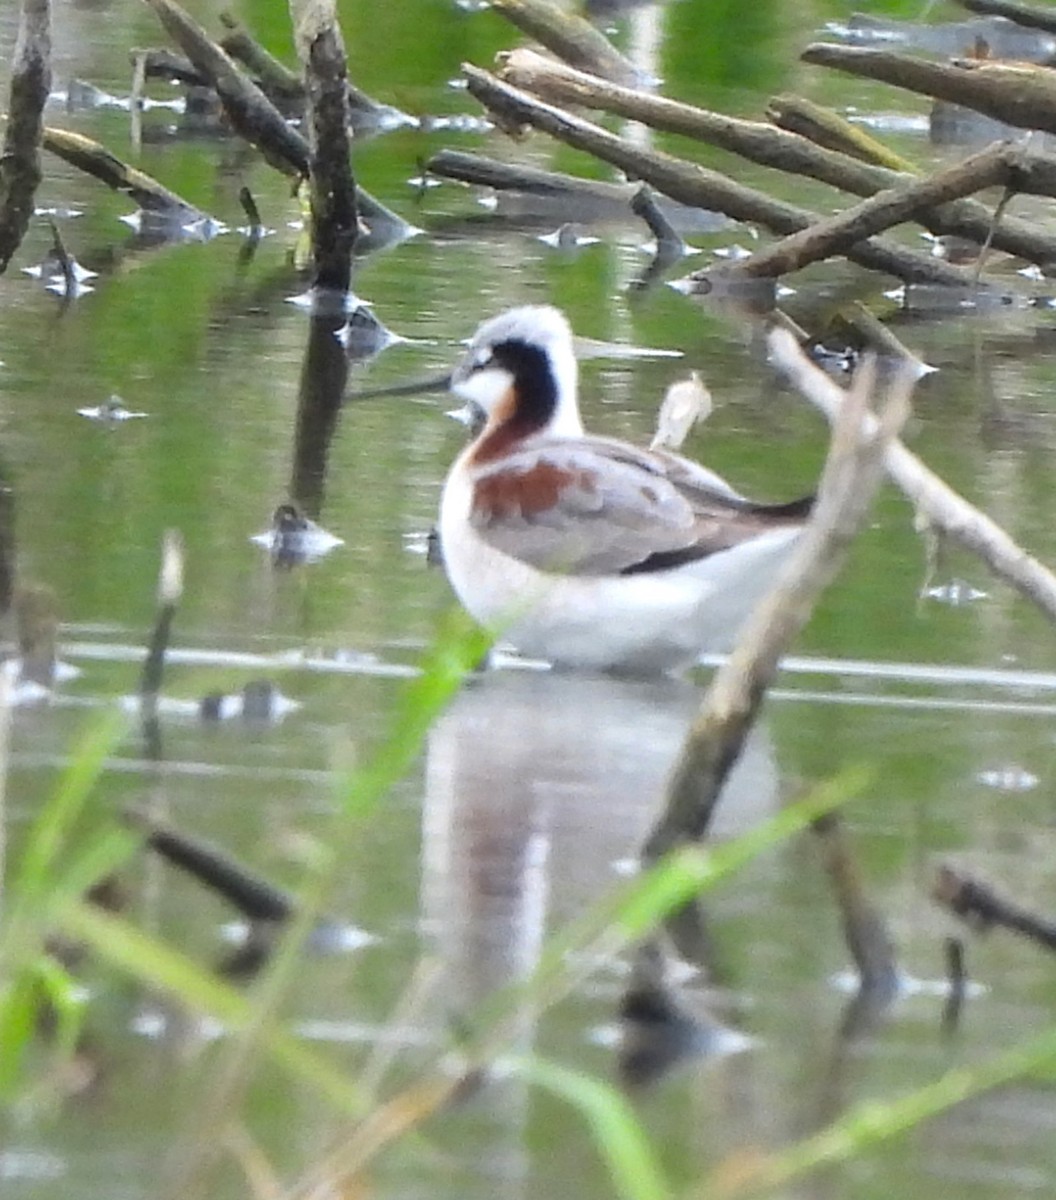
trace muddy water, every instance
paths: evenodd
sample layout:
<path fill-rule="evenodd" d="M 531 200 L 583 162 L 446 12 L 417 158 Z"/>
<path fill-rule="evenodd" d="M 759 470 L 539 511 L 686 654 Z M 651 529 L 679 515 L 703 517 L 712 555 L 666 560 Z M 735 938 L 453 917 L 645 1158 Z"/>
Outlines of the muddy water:
<path fill-rule="evenodd" d="M 331 427 L 297 420 L 305 394 L 372 387 L 444 368 L 480 318 L 515 302 L 552 300 L 591 338 L 678 352 L 681 360 L 598 357 L 583 364 L 586 422 L 611 435 L 648 438 L 663 388 L 687 367 L 704 373 L 719 407 L 689 447 L 747 491 L 776 501 L 810 489 L 825 447 L 820 419 L 774 384 L 740 315 L 659 288 L 631 288 L 648 264 L 644 231 L 629 223 L 591 229 L 602 241 L 567 253 L 538 241 L 560 218 L 491 215 L 466 188 L 416 189 L 417 160 L 446 145 L 599 173 L 572 153 L 535 139 L 523 151 L 467 122 L 402 130 L 361 144 L 362 180 L 424 233 L 360 263 L 354 287 L 398 340 L 373 357 L 351 358 L 295 305 L 298 213 L 283 184 L 233 141 L 183 131 L 177 113 L 147 112 L 138 164 L 233 228 L 243 222 L 237 189 L 249 184 L 271 233 L 250 253 L 241 234 L 151 246 L 118 221 L 130 206 L 50 160 L 40 203 L 83 214 L 59 219 L 68 248 L 97 275 L 91 292 L 67 305 L 14 268 L 0 283 L 0 472 L 15 498 L 18 577 L 52 587 L 63 616 L 64 657 L 82 670 L 53 705 L 17 713 L 9 794 L 13 845 L 44 798 L 87 715 L 132 689 L 152 608 L 159 539 L 167 527 L 183 531 L 189 562 L 165 696 L 183 702 L 267 676 L 302 706 L 274 726 L 205 725 L 175 702 L 163 710 L 163 759 L 149 764 L 136 737 L 119 747 L 96 800 L 99 812 L 142 803 L 292 886 L 311 839 L 327 831 L 333 763 L 377 745 L 404 677 L 452 598 L 420 552 L 446 468 L 462 441 L 441 397 L 348 401 Z M 1044 912 L 1056 909 L 1051 863 L 1056 644 L 1039 616 L 958 553 L 944 555 L 929 582 L 908 505 L 889 491 L 790 663 L 718 818 L 728 832 L 745 828 L 848 763 L 866 764 L 871 781 L 848 817 L 913 988 L 856 1041 L 841 1035 L 847 955 L 813 845 L 800 841 L 749 868 L 710 903 L 713 985 L 687 984 L 678 1002 L 744 1036 L 746 1050 L 693 1062 L 638 1102 L 675 1179 L 689 1180 L 735 1149 L 775 1147 L 822 1125 L 851 1100 L 892 1097 L 1043 1027 L 1053 1002 L 1052 965 L 1006 937 L 969 943 L 969 971 L 985 990 L 970 999 L 956 1039 L 940 1034 L 943 920 L 926 898 L 934 862 L 948 856 L 983 871 Z M 338 1061 L 358 1068 L 380 1044 L 432 1047 L 490 990 L 531 970 L 546 937 L 621 877 L 648 823 L 702 678 L 635 684 L 561 678 L 508 666 L 475 680 L 433 730 L 421 762 L 350 851 L 335 911 L 347 923 L 348 947 L 306 966 L 292 1005 L 299 1027 Z M 1047 562 L 1056 562 L 1052 318 L 1045 308 L 1011 303 L 983 313 L 899 315 L 900 336 L 939 371 L 922 382 L 909 437 L 915 449 Z M 23 1111 L 5 1125 L 0 1172 L 5 1197 L 153 1196 L 161 1157 L 187 1125 L 202 1082 L 193 1064 L 209 1034 L 103 974 L 91 1020 L 98 1086 L 56 1111 Z M 637 11 L 623 40 L 681 96 L 751 115 L 783 87 L 898 120 L 897 148 L 925 160 L 924 108 L 909 99 L 798 68 L 794 53 L 840 6 L 755 5 L 721 19 L 701 0 Z M 558 1101 L 507 1080 L 438 1131 L 436 1153 L 387 1160 L 380 1181 L 391 1195 L 611 1195 L 611 1188 L 583 1130 Z M 1053 1191 L 1056 1101 L 1040 1083 L 990 1096 L 817 1184 L 837 1196 L 956 1194 L 992 1198 Z M 496 17 L 430 3 L 343 6 L 355 78 L 413 115 L 477 116 L 464 94 L 446 87 L 464 57 L 483 64 L 513 40 Z M 57 12 L 57 87 L 78 76 L 115 95 L 127 95 L 126 47 L 161 41 L 145 8 L 116 0 Z M 518 1043 L 610 1078 L 617 1069 L 611 1034 L 627 963 L 604 961 L 570 1000 L 542 1018 L 525 1013 Z M 129 879 L 136 915 L 203 962 L 224 954 L 230 912 L 156 863 L 142 863 Z M 263 1069 L 249 1095 L 255 1135 L 282 1172 L 294 1171 L 325 1139 L 329 1119 L 316 1095 Z M 317 563 L 279 571 L 250 539 L 292 494 L 344 543 Z M 891 283 L 814 271 L 787 304 L 807 324 L 836 290 L 870 295 Z M 56 100 L 48 120 L 93 134 L 129 156 L 129 113 L 108 106 L 66 113 Z M 284 13 L 246 0 L 241 15 L 285 54 Z M 433 991 L 401 1025 L 391 1017 L 423 955 Z M 115 395 L 143 418 L 105 425 L 77 414 Z M 691 240 L 708 253 L 754 236 L 734 227 Z M 50 236 L 36 225 L 14 267 L 40 260 Z M 245 1194 L 233 1172 L 215 1194 Z"/>

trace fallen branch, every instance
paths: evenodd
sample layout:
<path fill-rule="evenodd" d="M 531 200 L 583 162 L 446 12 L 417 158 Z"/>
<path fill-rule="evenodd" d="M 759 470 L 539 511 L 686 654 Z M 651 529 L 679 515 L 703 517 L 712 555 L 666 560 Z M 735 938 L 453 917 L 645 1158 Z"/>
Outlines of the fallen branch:
<path fill-rule="evenodd" d="M 305 139 L 288 125 L 278 110 L 259 87 L 243 74 L 229 55 L 173 0 L 144 0 L 198 72 L 206 78 L 218 95 L 228 120 L 237 133 L 258 148 L 270 165 L 288 175 L 306 177 L 309 170 L 309 147 Z"/>
<path fill-rule="evenodd" d="M 1014 149 L 1007 144 L 997 143 L 983 151 L 929 177 L 912 181 L 887 189 L 852 207 L 785 238 L 724 269 L 724 273 L 757 278 L 779 277 L 826 258 L 847 253 L 849 249 L 866 238 L 900 224 L 933 207 L 1002 182 L 1007 178 Z"/>
<path fill-rule="evenodd" d="M 860 196 L 871 196 L 886 189 L 908 185 L 915 176 L 900 159 L 899 171 L 878 166 L 823 147 L 803 137 L 765 123 L 734 118 L 608 82 L 555 62 L 526 49 L 506 54 L 500 78 L 553 104 L 587 106 L 640 122 L 658 130 L 680 134 L 719 147 L 767 167 L 800 176 L 806 176 Z M 1056 261 L 1056 238 L 1025 221 L 1004 221 L 995 228 L 993 214 L 982 204 L 972 201 L 955 202 L 955 198 L 988 185 L 984 178 L 978 185 L 958 191 L 949 180 L 948 195 L 915 209 L 910 215 L 937 236 L 957 236 L 982 244 L 992 237 L 992 246 L 1040 264 Z"/>
<path fill-rule="evenodd" d="M 245 67 L 272 102 L 280 105 L 303 102 L 305 98 L 304 82 L 297 73 L 290 69 L 262 46 L 230 12 L 222 11 L 219 20 L 228 32 L 219 41 L 220 47 L 232 58 Z"/>
<path fill-rule="evenodd" d="M 1056 576 L 1019 546 L 1002 528 L 948 486 L 899 440 L 892 439 L 885 452 L 884 464 L 889 476 L 911 501 L 919 514 L 937 532 L 942 533 L 977 555 L 1001 578 L 1038 606 L 1052 621 L 1056 622 Z M 770 342 L 771 360 L 798 391 L 819 408 L 831 422 L 837 419 L 847 394 L 819 368 L 802 355 L 793 336 L 784 330 L 781 337 L 772 336 Z"/>
<path fill-rule="evenodd" d="M 865 163 L 898 172 L 913 173 L 913 165 L 864 130 L 823 106 L 797 96 L 782 95 L 770 98 L 766 112 L 768 120 L 781 129 L 801 135 L 817 145 L 855 158 Z"/>
<path fill-rule="evenodd" d="M 124 162 L 100 144 L 80 134 L 60 129 L 44 127 L 42 143 L 45 149 L 105 184 L 113 190 L 129 195 L 141 208 L 149 212 L 189 221 L 203 218 L 204 214 L 197 208 L 144 173 Z"/>
<path fill-rule="evenodd" d="M 1050 33 L 1056 33 L 1056 11 L 1040 9 L 1008 0 L 954 0 L 962 7 L 974 13 L 1003 17 L 1021 26 L 1036 29 Z"/>
<path fill-rule="evenodd" d="M 995 926 L 1015 932 L 1050 950 L 1056 950 L 1056 922 L 1036 914 L 1000 896 L 988 886 L 946 865 L 939 868 L 932 890 L 932 898 L 978 931 L 986 931 Z"/>
<path fill-rule="evenodd" d="M 721 174 L 664 153 L 643 149 L 559 108 L 544 103 L 470 64 L 462 65 L 470 90 L 485 106 L 523 125 L 528 124 L 593 155 L 648 183 L 671 198 L 691 206 L 719 211 L 736 219 L 761 224 L 779 234 L 795 233 L 821 219 L 815 214 L 740 185 Z M 870 240 L 853 246 L 846 255 L 861 266 L 888 273 L 910 282 L 924 282 L 963 287 L 971 283 L 968 276 L 946 264 L 889 243 Z"/>
<path fill-rule="evenodd" d="M 801 57 L 804 62 L 830 67 L 860 77 L 870 78 L 912 91 L 965 106 L 1016 127 L 1056 133 L 1056 75 L 1049 69 L 1028 64 L 1010 64 L 980 60 L 963 60 L 950 64 L 930 62 L 919 58 L 866 48 L 816 43 L 807 47 Z"/>
<path fill-rule="evenodd" d="M 642 856 L 652 862 L 677 844 L 704 836 L 724 783 L 739 754 L 783 654 L 810 617 L 818 597 L 839 570 L 849 546 L 866 515 L 882 474 L 885 451 L 908 414 L 913 372 L 905 363 L 893 374 L 879 416 L 874 419 L 867 410 L 875 382 L 875 362 L 867 360 L 859 370 L 836 423 L 813 514 L 789 562 L 772 591 L 752 612 L 731 655 L 715 672 L 676 764 L 667 791 L 665 811 L 648 838 Z M 779 344 L 783 353 L 802 358 L 797 341 L 785 330 L 772 330 L 769 337 L 772 353 Z"/>
<path fill-rule="evenodd" d="M 4 271 L 22 241 L 33 215 L 36 191 L 41 179 L 40 150 L 43 126 L 43 111 L 51 86 L 51 49 L 49 0 L 22 0 L 17 38 L 11 71 L 7 126 L 0 158 L 0 274 Z"/>
<path fill-rule="evenodd" d="M 563 10 L 548 0 L 492 0 L 492 8 L 569 64 L 618 83 L 640 84 L 643 78 L 634 65 L 615 49 L 605 35 L 583 18 Z"/>

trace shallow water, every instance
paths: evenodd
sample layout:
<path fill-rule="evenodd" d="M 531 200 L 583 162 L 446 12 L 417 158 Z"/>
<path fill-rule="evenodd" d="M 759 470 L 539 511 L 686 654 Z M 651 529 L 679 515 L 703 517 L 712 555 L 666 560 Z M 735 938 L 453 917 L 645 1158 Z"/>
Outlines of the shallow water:
<path fill-rule="evenodd" d="M 603 175 L 595 165 L 538 137 L 522 149 L 479 129 L 406 129 L 364 142 L 356 152 L 361 181 L 425 233 L 357 264 L 354 288 L 400 340 L 372 358 L 349 362 L 328 328 L 287 301 L 306 287 L 295 264 L 298 212 L 284 182 L 231 140 L 169 135 L 179 118 L 160 108 L 146 114 L 139 165 L 233 228 L 243 222 L 236 193 L 247 182 L 273 233 L 249 256 L 241 234 L 149 248 L 117 220 L 130 206 L 49 158 L 39 203 L 83 212 L 59 222 L 69 249 L 98 275 L 92 292 L 67 305 L 17 270 L 41 260 L 51 235 L 38 223 L 0 286 L 0 474 L 14 495 L 18 578 L 51 586 L 63 616 L 63 656 L 83 671 L 51 705 L 16 713 L 8 809 L 14 850 L 89 716 L 135 688 L 164 529 L 179 528 L 187 545 L 187 583 L 164 687 L 167 699 L 191 701 L 266 675 L 302 706 L 273 726 L 207 725 L 173 705 L 162 709 L 163 757 L 155 764 L 133 736 L 115 754 L 95 801 L 100 814 L 139 803 L 292 887 L 313 838 L 328 836 L 334 764 L 369 755 L 384 735 L 399 689 L 452 599 L 419 550 L 463 430 L 444 416 L 445 396 L 347 401 L 330 431 L 298 421 L 299 398 L 328 381 L 355 391 L 443 370 L 481 317 L 520 301 L 558 302 L 585 337 L 681 352 L 682 360 L 593 357 L 582 368 L 586 423 L 604 433 L 648 439 L 664 387 L 688 368 L 702 371 L 718 409 L 687 446 L 751 495 L 781 500 L 810 490 L 826 447 L 822 420 L 774 381 L 736 308 L 689 300 L 668 288 L 631 289 L 647 265 L 645 230 L 631 223 L 599 227 L 601 242 L 568 254 L 536 240 L 558 223 L 490 214 L 465 187 L 414 188 L 418 159 L 445 145 Z M 847 814 L 874 898 L 889 920 L 903 970 L 921 982 L 858 1038 L 840 1037 L 847 954 L 815 845 L 797 840 L 742 872 L 709 902 L 714 977 L 679 989 L 679 1003 L 751 1039 L 743 1053 L 695 1061 L 635 1101 L 675 1180 L 691 1181 L 732 1152 L 773 1148 L 824 1125 L 853 1100 L 891 1098 L 1044 1027 L 1054 996 L 1050 962 L 1006 936 L 968 942 L 968 972 L 985 990 L 969 999 L 956 1038 L 941 1033 L 942 938 L 953 929 L 927 898 L 935 863 L 948 856 L 981 872 L 1041 912 L 1054 910 L 1052 783 L 1056 643 L 1042 618 L 965 556 L 949 551 L 930 580 L 908 505 L 889 490 L 790 661 L 717 818 L 727 834 L 748 827 L 850 763 L 867 767 L 870 782 Z M 371 937 L 360 948 L 311 960 L 291 1005 L 299 1029 L 357 1068 L 394 1039 L 413 1058 L 459 1027 L 483 995 L 531 970 L 547 937 L 624 876 L 650 820 L 703 679 L 634 683 L 568 678 L 508 666 L 475 678 L 431 732 L 423 758 L 351 849 L 333 914 Z M 908 440 L 926 460 L 1046 562 L 1056 562 L 1052 313 L 1024 302 L 939 317 L 908 310 L 893 320 L 903 340 L 938 371 L 920 384 Z M 96 1088 L 53 1112 L 22 1109 L 7 1120 L 0 1155 L 5 1197 L 154 1196 L 161 1157 L 186 1128 L 202 1082 L 186 1069 L 205 1035 L 155 997 L 98 975 L 90 1031 L 102 1067 Z M 684 0 L 665 9 L 637 9 L 621 36 L 678 96 L 752 116 L 780 89 L 913 122 L 889 140 L 923 162 L 922 103 L 797 65 L 795 51 L 845 6 L 757 4 L 732 11 Z M 398 1196 L 611 1195 L 611 1184 L 578 1120 L 555 1098 L 507 1078 L 452 1116 L 427 1154 L 386 1158 L 378 1185 Z M 815 1183 L 833 1195 L 1009 1197 L 1054 1189 L 1056 1099 L 1040 1081 L 995 1092 Z M 517 39 L 495 16 L 430 2 L 342 5 L 354 79 L 413 114 L 479 115 L 464 93 L 446 87 L 463 58 L 483 64 Z M 611 1078 L 617 1067 L 609 1037 L 629 964 L 606 959 L 553 1012 L 523 1015 L 516 1044 Z M 99 1 L 56 11 L 57 88 L 74 76 L 127 95 L 127 47 L 163 42 L 149 11 L 130 0 Z M 169 869 L 145 860 L 130 876 L 133 912 L 201 962 L 221 957 L 230 911 Z M 318 1096 L 264 1067 L 247 1108 L 262 1148 L 285 1174 L 325 1143 L 331 1120 Z M 277 571 L 250 538 L 293 495 L 345 544 L 304 568 Z M 825 269 L 794 278 L 788 310 L 807 325 L 835 292 L 874 295 L 892 283 Z M 65 113 L 56 102 L 48 121 L 88 132 L 129 156 L 128 112 L 107 108 Z M 239 14 L 288 58 L 284 7 L 244 1 Z M 145 418 L 105 426 L 77 414 L 114 394 Z M 401 1023 L 392 1018 L 422 955 L 428 959 L 426 999 Z M 755 236 L 733 227 L 690 239 L 708 252 Z M 787 184 L 788 194 L 818 207 L 833 203 L 822 188 Z M 233 1169 L 213 1194 L 246 1194 Z M 1047 290 L 1009 275 L 1024 299 Z M 14 26 L 2 13 L 0 43 L 8 51 Z"/>

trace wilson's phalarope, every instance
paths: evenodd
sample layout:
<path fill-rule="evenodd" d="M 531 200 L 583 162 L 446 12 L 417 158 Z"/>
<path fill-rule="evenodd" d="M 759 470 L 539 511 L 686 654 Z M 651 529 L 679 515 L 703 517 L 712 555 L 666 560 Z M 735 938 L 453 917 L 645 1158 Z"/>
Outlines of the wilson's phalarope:
<path fill-rule="evenodd" d="M 676 454 L 585 433 L 579 414 L 573 335 L 564 314 L 549 306 L 515 308 L 481 324 L 451 379 L 452 390 L 480 412 L 483 426 L 449 471 L 441 502 L 440 539 L 448 576 L 461 602 L 478 622 L 497 631 L 523 653 L 569 667 L 656 673 L 688 665 L 704 650 L 724 649 L 803 529 L 813 498 L 780 505 L 756 504 L 737 494 L 720 476 Z"/>

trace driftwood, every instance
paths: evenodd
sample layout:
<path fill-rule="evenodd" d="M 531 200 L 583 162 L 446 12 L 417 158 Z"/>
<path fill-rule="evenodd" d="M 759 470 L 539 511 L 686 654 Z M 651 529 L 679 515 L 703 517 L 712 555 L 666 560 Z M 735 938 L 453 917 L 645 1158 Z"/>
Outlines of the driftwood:
<path fill-rule="evenodd" d="M 0 274 L 4 271 L 21 243 L 33 215 L 36 191 L 41 179 L 40 150 L 43 125 L 43 111 L 51 86 L 50 0 L 22 0 L 17 40 L 12 64 L 7 122 L 0 162 Z"/>
<path fill-rule="evenodd" d="M 938 871 L 932 890 L 932 898 L 978 930 L 984 931 L 995 926 L 1017 933 L 1050 950 L 1056 950 L 1056 921 L 1036 914 L 1000 896 L 988 886 L 948 866 L 941 866 Z"/>
<path fill-rule="evenodd" d="M 883 191 L 853 207 L 813 225 L 755 253 L 747 259 L 725 268 L 726 272 L 747 277 L 778 277 L 834 255 L 844 254 L 859 241 L 913 218 L 922 211 L 1007 180 L 1010 159 L 1016 153 L 1013 147 L 1000 143 L 931 176 Z"/>
<path fill-rule="evenodd" d="M 1056 133 L 1056 75 L 1049 69 L 1028 64 L 1011 64 L 981 60 L 962 60 L 949 64 L 934 63 L 910 56 L 864 48 L 817 43 L 807 47 L 801 57 L 805 62 L 834 68 L 853 75 L 877 80 L 970 108 L 1013 126 Z"/>
<path fill-rule="evenodd" d="M 706 831 L 727 775 L 739 754 L 783 654 L 808 621 L 819 596 L 837 572 L 851 542 L 866 515 L 882 474 L 885 451 L 906 418 L 914 374 L 906 364 L 894 372 L 879 418 L 874 419 L 867 410 L 875 382 L 875 363 L 868 359 L 856 375 L 844 409 L 834 430 L 814 512 L 794 553 L 770 594 L 756 607 L 740 634 L 733 652 L 714 674 L 668 784 L 666 810 L 647 840 L 643 855 L 650 862 L 681 842 L 700 838 Z M 784 330 L 770 332 L 771 349 L 802 358 L 798 343 Z"/>
<path fill-rule="evenodd" d="M 470 90 L 485 106 L 518 123 L 533 126 L 566 143 L 601 158 L 684 204 L 719 211 L 739 220 L 759 223 L 779 234 L 787 235 L 804 229 L 821 219 L 815 214 L 736 183 L 721 174 L 660 152 L 645 150 L 589 122 L 543 102 L 474 66 L 462 65 Z M 964 287 L 971 282 L 966 274 L 937 260 L 885 242 L 870 240 L 851 247 L 846 256 L 862 266 L 894 275 L 909 282 L 923 282 Z"/>
<path fill-rule="evenodd" d="M 974 13 L 1003 17 L 1021 26 L 1056 34 L 1056 12 L 1004 0 L 954 0 L 962 7 Z"/>
<path fill-rule="evenodd" d="M 258 148 L 271 165 L 286 175 L 304 178 L 309 175 L 311 151 L 307 140 L 289 125 L 261 89 L 243 74 L 228 54 L 201 29 L 174 0 L 145 0 L 199 72 L 204 75 L 219 97 L 225 113 L 236 132 Z M 407 223 L 361 187 L 356 187 L 359 214 L 371 228 L 374 244 L 395 240 L 387 231 L 394 231 L 397 238 L 409 229 Z"/>
<path fill-rule="evenodd" d="M 1037 605 L 1051 621 L 1056 622 L 1056 576 L 1019 546 L 1004 530 L 948 486 L 899 440 L 893 439 L 885 451 L 885 465 L 888 475 L 914 505 L 918 514 L 936 532 L 944 534 L 981 558 L 995 574 Z M 785 333 L 785 339 L 770 338 L 771 355 L 776 367 L 786 375 L 797 389 L 832 421 L 838 415 L 845 397 L 844 391 L 818 367 L 797 351 L 793 335 Z"/>
<path fill-rule="evenodd" d="M 259 87 L 246 77 L 227 53 L 173 0 L 145 0 L 197 71 L 205 77 L 218 95 L 226 115 L 235 131 L 258 148 L 270 165 L 288 175 L 307 177 L 309 170 L 309 149 L 307 141 L 288 125 L 278 110 Z"/>
<path fill-rule="evenodd" d="M 549 0 L 492 0 L 492 8 L 569 64 L 615 82 L 633 84 L 642 83 L 641 74 L 633 64 L 617 51 L 603 34 L 583 18 L 565 11 Z"/>
<path fill-rule="evenodd" d="M 345 48 L 336 16 L 335 0 L 290 0 L 297 48 L 304 69 L 311 154 L 309 179 L 314 286 L 347 293 L 351 275 L 351 256 L 358 230 L 355 182 L 351 170 L 349 115 Z"/>
<path fill-rule="evenodd" d="M 530 51 L 515 51 L 505 57 L 501 78 L 557 105 L 585 105 L 647 124 L 658 130 L 682 134 L 717 146 L 765 166 L 814 179 L 861 196 L 871 196 L 885 189 L 908 185 L 911 175 L 855 160 L 768 124 L 733 118 L 651 94 L 615 85 L 556 63 Z M 989 180 L 982 175 L 973 187 L 968 176 L 963 187 L 950 179 L 932 208 L 923 203 L 909 214 L 935 234 L 961 237 L 981 244 L 987 241 L 996 248 L 1041 264 L 1056 261 L 1056 239 L 1027 222 L 1003 220 L 995 229 L 993 214 L 982 204 L 972 201 L 951 202 L 955 198 L 1008 179 Z"/>
<path fill-rule="evenodd" d="M 92 176 L 114 190 L 127 194 L 144 210 L 163 216 L 189 221 L 204 218 L 202 212 L 143 172 L 127 164 L 100 144 L 80 134 L 45 126 L 43 133 L 43 147 L 70 164 Z"/>
<path fill-rule="evenodd" d="M 220 20 L 227 31 L 218 43 L 224 51 L 248 70 L 268 97 L 276 104 L 301 103 L 305 97 L 304 81 L 299 76 L 264 48 L 230 12 L 220 12 Z"/>
<path fill-rule="evenodd" d="M 770 99 L 766 112 L 768 120 L 778 127 L 792 133 L 797 133 L 820 146 L 860 160 L 865 163 L 899 172 L 914 173 L 913 165 L 870 134 L 825 107 L 800 97 L 785 94 Z"/>

